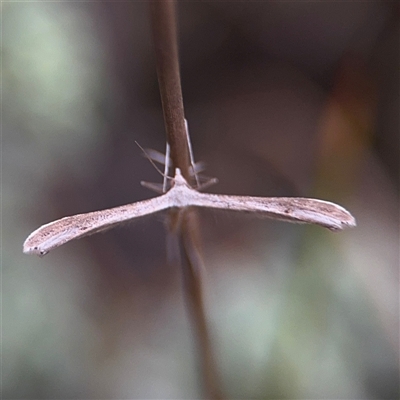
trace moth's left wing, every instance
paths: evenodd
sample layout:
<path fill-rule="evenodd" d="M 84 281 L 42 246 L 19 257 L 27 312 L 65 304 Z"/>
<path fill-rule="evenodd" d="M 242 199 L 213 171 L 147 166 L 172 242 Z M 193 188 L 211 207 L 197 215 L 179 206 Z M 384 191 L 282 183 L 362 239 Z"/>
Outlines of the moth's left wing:
<path fill-rule="evenodd" d="M 151 199 L 109 209 L 71 216 L 62 218 L 44 225 L 31 233 L 25 241 L 23 247 L 23 252 L 27 254 L 34 254 L 43 256 L 51 250 L 60 246 L 74 239 L 76 239 L 102 231 L 110 229 L 121 223 L 150 214 L 158 212 L 169 207 L 168 197 L 165 194 Z"/>

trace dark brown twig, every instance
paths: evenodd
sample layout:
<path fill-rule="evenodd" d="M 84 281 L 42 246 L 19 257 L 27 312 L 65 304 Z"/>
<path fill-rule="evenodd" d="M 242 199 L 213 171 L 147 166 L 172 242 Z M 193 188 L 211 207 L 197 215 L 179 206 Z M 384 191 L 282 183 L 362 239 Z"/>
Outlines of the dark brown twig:
<path fill-rule="evenodd" d="M 188 147 L 185 130 L 184 112 L 180 76 L 177 42 L 175 11 L 175 2 L 169 0 L 154 1 L 150 4 L 153 39 L 156 56 L 157 72 L 163 109 L 167 140 L 171 148 L 171 157 L 174 168 L 180 168 L 183 175 L 189 183 L 191 179 L 189 172 L 189 158 Z"/>
<path fill-rule="evenodd" d="M 189 173 L 189 156 L 187 139 L 184 120 L 184 112 L 179 69 L 175 12 L 175 1 L 163 0 L 150 3 L 151 21 L 156 57 L 157 71 L 166 129 L 167 139 L 171 149 L 171 157 L 174 168 L 180 168 L 184 177 L 189 181 L 193 180 Z M 218 379 L 203 302 L 201 279 L 201 271 L 202 263 L 200 253 L 200 242 L 199 227 L 196 210 L 187 209 L 177 212 L 171 211 L 169 216 L 170 230 L 176 236 L 183 255 L 181 262 L 186 302 L 199 343 L 199 355 L 201 359 L 201 367 L 206 394 L 208 399 L 221 399 Z"/>

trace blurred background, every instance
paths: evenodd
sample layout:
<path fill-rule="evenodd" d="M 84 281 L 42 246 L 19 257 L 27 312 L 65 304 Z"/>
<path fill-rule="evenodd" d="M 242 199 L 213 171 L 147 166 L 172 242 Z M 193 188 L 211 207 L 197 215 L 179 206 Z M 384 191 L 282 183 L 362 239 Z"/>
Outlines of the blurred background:
<path fill-rule="evenodd" d="M 225 212 L 201 211 L 205 269 L 204 284 L 207 312 L 224 392 L 228 398 L 283 399 L 398 399 L 399 393 L 399 3 L 379 1 L 357 2 L 187 2 L 178 4 L 180 58 L 185 109 L 196 159 L 206 162 L 208 175 L 220 179 L 210 192 L 245 195 L 318 197 L 344 205 L 357 218 L 358 228 L 335 234 L 318 227 L 294 225 Z M 36 227 L 63 216 L 117 206 L 155 196 L 139 184 L 141 180 L 160 182 L 160 177 L 134 142 L 164 152 L 165 138 L 147 4 L 134 2 L 30 2 L 2 4 L 2 132 L 3 168 L 2 199 L 3 397 L 10 399 L 140 399 L 185 399 L 202 397 L 197 348 L 182 296 L 180 271 L 166 264 L 165 235 L 162 213 L 125 226 L 68 244 L 41 258 L 22 254 L 22 242 Z"/>

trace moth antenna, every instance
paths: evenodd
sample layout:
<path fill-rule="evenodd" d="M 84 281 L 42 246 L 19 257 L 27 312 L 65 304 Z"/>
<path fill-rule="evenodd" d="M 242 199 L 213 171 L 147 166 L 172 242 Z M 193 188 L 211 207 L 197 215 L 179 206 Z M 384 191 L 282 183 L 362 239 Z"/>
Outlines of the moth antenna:
<path fill-rule="evenodd" d="M 197 188 L 199 185 L 199 180 L 196 171 L 195 167 L 194 156 L 190 138 L 188 126 L 188 121 L 187 123 L 186 117 L 184 120 L 185 124 L 185 128 L 187 140 L 188 148 L 190 159 L 191 166 L 196 183 Z"/>
<path fill-rule="evenodd" d="M 163 188 L 163 192 L 166 192 L 167 186 L 167 178 L 166 178 L 168 175 L 170 164 L 169 166 L 170 160 L 170 147 L 168 141 L 166 141 L 166 147 L 165 160 L 164 169 Z"/>
<path fill-rule="evenodd" d="M 159 169 L 155 163 L 150 157 L 142 146 L 136 141 L 135 140 L 136 145 L 140 148 L 146 157 L 150 162 L 156 170 L 162 177 L 163 175 L 164 180 L 170 179 L 170 180 L 174 179 L 164 173 Z M 168 173 L 168 170 L 167 171 Z"/>

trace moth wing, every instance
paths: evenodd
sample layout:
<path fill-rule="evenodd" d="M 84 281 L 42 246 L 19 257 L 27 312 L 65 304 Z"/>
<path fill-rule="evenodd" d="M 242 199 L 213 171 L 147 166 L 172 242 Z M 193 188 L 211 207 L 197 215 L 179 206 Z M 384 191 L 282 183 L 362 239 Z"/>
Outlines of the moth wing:
<path fill-rule="evenodd" d="M 121 223 L 150 214 L 158 212 L 169 207 L 169 202 L 167 197 L 165 195 L 126 205 L 109 209 L 71 216 L 62 218 L 44 225 L 40 227 L 29 235 L 25 241 L 23 247 L 23 252 L 27 254 L 34 254 L 43 256 L 53 249 L 58 247 L 74 239 L 78 239 L 98 232 L 110 229 Z"/>
<path fill-rule="evenodd" d="M 254 213 L 264 217 L 298 223 L 305 223 L 316 224 L 327 228 L 333 231 L 341 230 L 347 227 L 352 227 L 356 226 L 356 222 L 353 216 L 345 209 L 337 204 L 322 200 L 306 198 L 276 198 L 243 196 L 216 195 L 212 194 L 197 193 L 195 200 L 193 201 L 196 206 Z"/>

